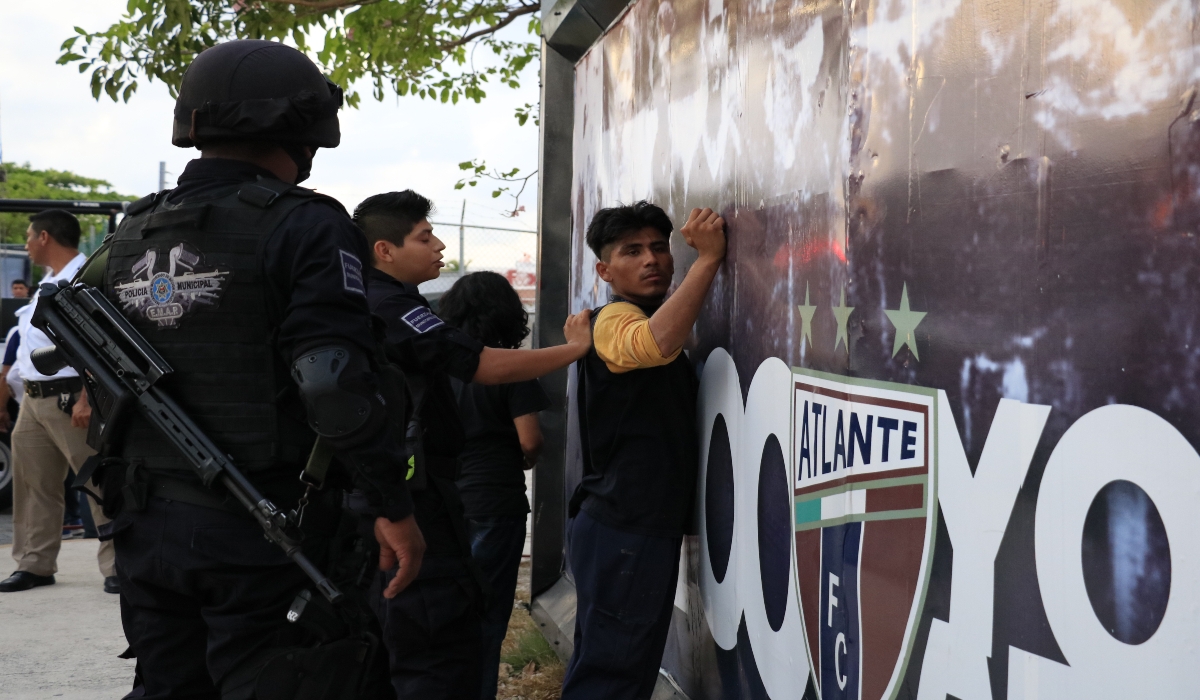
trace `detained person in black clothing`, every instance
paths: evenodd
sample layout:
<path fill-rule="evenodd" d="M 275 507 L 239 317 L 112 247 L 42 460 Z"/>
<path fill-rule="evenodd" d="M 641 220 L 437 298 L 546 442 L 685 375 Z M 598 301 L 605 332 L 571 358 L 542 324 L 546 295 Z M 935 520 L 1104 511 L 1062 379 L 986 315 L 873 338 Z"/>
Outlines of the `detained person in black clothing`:
<path fill-rule="evenodd" d="M 684 346 L 726 252 L 724 220 L 710 209 L 694 209 L 680 231 L 685 242 L 699 253 L 682 281 L 668 298 L 675 267 L 670 244 L 673 224 L 663 209 L 645 201 L 598 211 L 587 228 L 586 242 L 596 257 L 596 273 L 612 287 L 610 302 L 595 313 L 594 348 L 578 366 L 577 389 L 583 478 L 569 504 L 568 559 L 576 589 L 577 604 L 573 651 L 564 679 L 562 700 L 648 700 L 653 694 L 671 622 L 682 538 L 691 526 L 697 474 L 696 416 L 698 380 Z"/>
<path fill-rule="evenodd" d="M 368 274 L 368 300 L 372 311 L 386 323 L 386 353 L 404 371 L 416 416 L 406 432 L 413 458 L 407 475 L 416 518 L 428 546 L 417 579 L 396 598 L 374 598 L 389 653 L 392 683 L 400 699 L 476 698 L 481 684 L 480 611 L 486 588 L 479 570 L 472 562 L 461 500 L 454 482 L 465 434 L 450 381 L 502 384 L 529 380 L 564 367 L 586 355 L 592 345 L 588 311 L 570 317 L 563 329 L 567 344 L 550 348 L 527 350 L 488 347 L 434 315 L 417 286 L 440 275 L 444 245 L 434 234 L 428 219 L 433 203 L 415 192 L 408 190 L 371 196 L 357 207 L 353 216 L 370 243 L 373 267 Z M 377 588 L 389 587 L 394 570 L 379 573 Z"/>
<path fill-rule="evenodd" d="M 482 659 L 483 677 L 480 699 L 493 700 L 496 696 L 501 647 L 508 627 L 526 533 L 527 516 L 531 509 L 526 494 L 525 470 L 534 468 L 543 443 L 537 412 L 549 408 L 550 400 L 537 380 L 487 386 L 450 379 L 457 398 L 466 437 L 460 457 L 460 475 L 457 482 L 467 518 L 472 554 L 490 587 L 491 597 L 482 614 Z M 509 281 L 495 272 L 476 272 L 459 279 L 439 301 L 439 315 L 446 321 L 491 348 L 518 348 L 529 334 L 528 315 Z"/>

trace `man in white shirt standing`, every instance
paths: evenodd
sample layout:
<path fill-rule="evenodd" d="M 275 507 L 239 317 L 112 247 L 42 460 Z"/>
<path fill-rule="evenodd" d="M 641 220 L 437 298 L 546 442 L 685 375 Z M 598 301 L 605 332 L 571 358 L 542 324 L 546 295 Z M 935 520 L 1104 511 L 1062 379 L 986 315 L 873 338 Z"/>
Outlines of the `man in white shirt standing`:
<path fill-rule="evenodd" d="M 65 503 L 64 482 L 71 467 L 77 471 L 94 452 L 85 442 L 91 411 L 78 374 L 69 366 L 51 377 L 36 371 L 29 356 L 36 349 L 52 345 L 43 332 L 30 325 L 39 294 L 35 294 L 33 300 L 17 312 L 21 340 L 15 366 L 24 382 L 25 396 L 12 435 L 14 528 L 12 554 L 18 570 L 0 583 L 0 592 L 14 592 L 55 583 Z M 46 210 L 30 217 L 26 246 L 31 263 L 48 268 L 51 274 L 41 280 L 43 284 L 72 279 L 86 259 L 79 251 L 80 225 L 75 216 L 61 210 Z M 101 542 L 98 558 L 106 592 L 119 593 L 112 541 Z M 0 384 L 0 424 L 9 422 L 5 407 L 9 394 L 8 384 Z M 108 521 L 95 503 L 88 500 L 97 526 Z"/>

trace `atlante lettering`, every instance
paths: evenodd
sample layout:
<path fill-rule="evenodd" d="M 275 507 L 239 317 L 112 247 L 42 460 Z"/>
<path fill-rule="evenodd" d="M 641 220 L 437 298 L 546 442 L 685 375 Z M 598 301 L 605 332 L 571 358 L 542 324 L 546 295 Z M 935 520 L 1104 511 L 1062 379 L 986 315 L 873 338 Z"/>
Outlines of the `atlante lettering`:
<path fill-rule="evenodd" d="M 927 435 L 927 410 L 923 405 L 863 394 L 859 395 L 834 391 L 796 382 L 794 439 L 797 486 L 806 486 L 826 480 L 843 478 L 848 472 L 863 473 L 925 466 Z"/>

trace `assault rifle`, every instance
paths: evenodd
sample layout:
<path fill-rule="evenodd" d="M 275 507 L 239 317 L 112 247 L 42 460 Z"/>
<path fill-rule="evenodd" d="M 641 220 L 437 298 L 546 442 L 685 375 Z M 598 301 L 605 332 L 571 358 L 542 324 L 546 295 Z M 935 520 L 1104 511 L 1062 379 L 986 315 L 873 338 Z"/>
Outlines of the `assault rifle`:
<path fill-rule="evenodd" d="M 344 594 L 301 552 L 298 529 L 290 517 L 262 495 L 234 464 L 231 458 L 220 450 L 165 391 L 154 384 L 173 369 L 100 291 L 83 284 L 73 285 L 64 280 L 55 285 L 42 285 L 32 323 L 46 334 L 55 346 L 36 349 L 30 357 L 39 372 L 51 376 L 69 364 L 82 377 L 93 410 L 87 444 L 98 450 L 111 441 L 133 407 L 185 456 L 206 487 L 222 487 L 240 502 L 260 524 L 267 539 L 279 546 L 307 575 L 326 599 L 335 604 Z"/>

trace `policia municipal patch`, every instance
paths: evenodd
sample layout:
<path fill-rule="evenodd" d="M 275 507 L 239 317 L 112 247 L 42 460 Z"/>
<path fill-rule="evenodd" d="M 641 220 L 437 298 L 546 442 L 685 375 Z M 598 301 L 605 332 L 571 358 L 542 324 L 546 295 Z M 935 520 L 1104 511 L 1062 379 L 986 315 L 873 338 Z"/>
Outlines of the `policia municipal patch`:
<path fill-rule="evenodd" d="M 134 263 L 126 281 L 115 285 L 117 299 L 126 315 L 135 321 L 141 318 L 157 323 L 161 328 L 177 328 L 181 319 L 204 306 L 217 306 L 227 286 L 229 273 L 203 266 L 203 253 L 187 243 L 180 243 L 169 250 L 165 261 L 160 261 L 160 251 L 153 247 Z"/>

